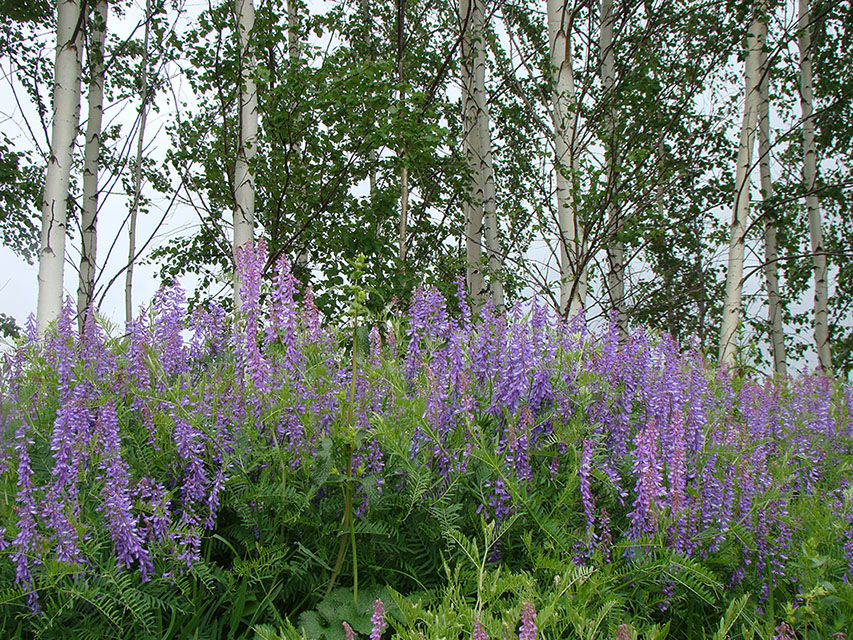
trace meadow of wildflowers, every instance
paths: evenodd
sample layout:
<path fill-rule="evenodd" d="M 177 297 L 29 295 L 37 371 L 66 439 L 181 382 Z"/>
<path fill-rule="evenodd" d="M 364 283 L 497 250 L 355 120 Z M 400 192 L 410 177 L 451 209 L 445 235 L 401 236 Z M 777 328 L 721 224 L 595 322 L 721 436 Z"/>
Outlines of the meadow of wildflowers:
<path fill-rule="evenodd" d="M 272 283 L 262 283 L 263 243 L 240 253 L 244 308 L 235 318 L 215 307 L 187 309 L 180 286 L 165 287 L 123 332 L 108 332 L 91 316 L 78 336 L 70 303 L 54 330 L 39 338 L 34 327 L 3 360 L 0 444 L 0 637 L 186 637 L 555 638 L 839 638 L 853 629 L 853 388 L 814 374 L 777 382 L 722 371 L 696 350 L 636 329 L 621 344 L 616 329 L 592 334 L 579 318 L 566 323 L 536 301 L 501 314 L 487 306 L 474 318 L 463 296 L 448 300 L 428 288 L 417 290 L 406 313 L 375 320 L 355 312 L 339 327 L 321 324 L 310 290 L 300 292 L 283 257 Z"/>

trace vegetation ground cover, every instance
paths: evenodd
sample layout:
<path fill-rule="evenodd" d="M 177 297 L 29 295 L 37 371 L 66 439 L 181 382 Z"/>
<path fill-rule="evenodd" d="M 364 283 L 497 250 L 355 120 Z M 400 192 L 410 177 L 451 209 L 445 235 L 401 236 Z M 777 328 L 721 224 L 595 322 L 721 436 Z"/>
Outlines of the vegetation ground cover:
<path fill-rule="evenodd" d="M 343 327 L 322 326 L 310 291 L 298 292 L 285 257 L 268 289 L 260 280 L 266 252 L 261 242 L 240 252 L 243 311 L 233 318 L 214 306 L 187 311 L 180 286 L 166 287 L 121 335 L 90 318 L 78 336 L 70 303 L 53 331 L 40 339 L 34 326 L 3 362 L 0 469 L 0 628 L 4 637 L 345 638 L 357 634 L 380 638 L 708 638 L 843 637 L 853 623 L 853 388 L 816 374 L 775 381 L 718 368 L 694 348 L 636 329 L 622 341 L 615 327 L 593 333 L 580 318 L 566 322 L 535 300 L 498 315 L 489 305 L 473 315 L 463 293 L 448 301 L 432 289 L 418 289 L 407 312 L 365 318 L 356 277 L 350 316 Z"/>

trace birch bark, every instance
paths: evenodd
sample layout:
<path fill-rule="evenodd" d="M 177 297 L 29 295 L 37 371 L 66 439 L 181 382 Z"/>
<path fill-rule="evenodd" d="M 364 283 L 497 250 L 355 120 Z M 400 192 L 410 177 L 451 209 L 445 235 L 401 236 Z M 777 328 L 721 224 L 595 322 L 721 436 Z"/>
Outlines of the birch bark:
<path fill-rule="evenodd" d="M 729 366 L 734 365 L 737 345 L 738 328 L 741 317 L 742 285 L 746 234 L 750 204 L 750 175 L 759 101 L 759 82 L 761 71 L 761 53 L 766 35 L 765 9 L 766 5 L 763 0 L 759 0 L 753 4 L 753 16 L 747 35 L 747 55 L 745 63 L 745 87 L 744 112 L 739 142 L 735 184 L 735 193 L 730 231 L 726 289 L 720 338 L 719 360 Z"/>
<path fill-rule="evenodd" d="M 575 192 L 573 185 L 577 169 L 577 151 L 575 143 L 575 134 L 577 119 L 575 79 L 572 64 L 572 54 L 568 0 L 547 0 L 547 18 L 549 35 L 552 90 L 552 114 L 555 142 L 556 195 L 557 202 L 560 255 L 560 311 L 565 316 L 574 316 L 584 308 L 586 293 L 586 270 L 584 264 L 584 249 L 583 228 L 573 196 Z"/>
<path fill-rule="evenodd" d="M 81 13 L 82 9 L 79 0 L 57 0 L 57 29 L 56 52 L 53 91 L 53 117 L 51 131 L 50 150 L 41 207 L 42 223 L 40 238 L 38 283 L 37 324 L 39 332 L 44 333 L 50 322 L 58 318 L 62 305 L 68 189 L 73 148 L 79 119 L 80 95 Z"/>
<path fill-rule="evenodd" d="M 491 150 L 490 120 L 485 80 L 485 72 L 487 63 L 485 42 L 486 34 L 485 0 L 471 0 L 475 6 L 473 29 L 475 59 L 474 64 L 474 99 L 477 115 L 476 121 L 479 151 L 477 173 L 477 179 L 482 188 L 482 203 L 489 282 L 489 290 L 496 309 L 503 310 L 505 306 L 503 285 L 500 276 L 501 262 L 498 232 L 494 168 Z"/>
<path fill-rule="evenodd" d="M 405 163 L 405 147 L 399 150 L 400 158 L 400 180 L 401 186 L 398 249 L 398 257 L 401 269 L 405 269 L 407 255 L 408 241 L 409 180 L 408 175 L 408 169 Z M 406 97 L 405 87 L 404 62 L 405 36 L 405 0 L 397 0 L 397 22 L 396 26 L 397 36 L 397 67 L 399 87 L 399 102 L 400 114 L 404 113 Z"/>
<path fill-rule="evenodd" d="M 765 283 L 768 300 L 768 317 L 770 328 L 771 347 L 774 374 L 779 377 L 786 377 L 786 352 L 782 322 L 778 275 L 778 253 L 776 220 L 767 204 L 773 198 L 773 186 L 770 166 L 771 154 L 769 112 L 769 71 L 766 50 L 762 46 L 760 68 L 761 68 L 759 112 L 759 140 L 758 145 L 760 180 L 764 226 L 765 258 Z"/>
<path fill-rule="evenodd" d="M 828 272 L 827 259 L 823 242 L 820 202 L 816 192 L 817 176 L 816 147 L 813 114 L 813 81 L 811 57 L 811 18 L 809 0 L 799 0 L 799 28 L 798 39 L 800 70 L 800 94 L 801 100 L 804 164 L 803 174 L 806 188 L 806 202 L 809 224 L 811 248 L 813 259 L 815 297 L 814 302 L 814 334 L 820 367 L 829 376 L 832 372 L 832 360 L 828 327 Z"/>
<path fill-rule="evenodd" d="M 92 30 L 90 36 L 88 59 L 89 70 L 88 105 L 88 118 L 85 140 L 83 182 L 83 197 L 81 219 L 81 253 L 77 297 L 78 327 L 82 331 L 87 310 L 93 302 L 97 257 L 98 174 L 100 157 L 104 83 L 104 46 L 108 13 L 108 4 L 106 0 L 97 0 L 92 10 Z"/>
<path fill-rule="evenodd" d="M 459 0 L 461 38 L 460 43 L 462 98 L 462 115 L 463 149 L 470 177 L 468 199 L 464 204 L 464 228 L 466 255 L 466 278 L 468 294 L 475 309 L 479 309 L 484 302 L 485 283 L 482 267 L 482 239 L 483 217 L 482 195 L 480 191 L 479 176 L 480 137 L 478 131 L 477 107 L 474 97 L 476 91 L 475 74 L 476 54 L 474 46 L 475 0 Z"/>
<path fill-rule="evenodd" d="M 137 223 L 141 199 L 144 140 L 150 96 L 148 72 L 149 56 L 149 45 L 152 15 L 151 6 L 151 0 L 147 0 L 146 5 L 144 40 L 141 65 L 140 118 L 137 141 L 136 158 L 134 173 L 134 188 L 129 223 L 128 238 L 129 242 L 128 253 L 128 263 L 125 275 L 125 320 L 129 324 L 133 318 L 133 283 L 134 265 L 137 257 L 136 252 L 136 237 Z"/>
<path fill-rule="evenodd" d="M 250 44 L 251 33 L 254 27 L 255 15 L 253 0 L 235 0 L 235 7 L 240 51 L 241 83 L 239 99 L 240 136 L 235 165 L 235 175 L 233 225 L 233 250 L 236 256 L 237 249 L 254 240 L 255 212 L 255 179 L 250 165 L 256 154 L 257 148 L 258 116 L 257 89 L 254 77 L 256 63 L 253 49 Z M 241 308 L 240 290 L 241 286 L 239 275 L 235 269 L 234 282 L 234 299 L 235 309 Z"/>
<path fill-rule="evenodd" d="M 611 233 L 608 244 L 608 256 L 609 268 L 607 277 L 609 294 L 612 306 L 615 312 L 620 339 L 624 340 L 627 335 L 627 313 L 625 301 L 625 284 L 624 245 L 620 238 L 623 226 L 618 204 L 618 161 L 616 152 L 615 129 L 615 108 L 609 105 L 606 111 L 606 130 L 607 138 L 605 158 L 608 184 L 608 201 L 607 205 L 608 227 Z M 614 33 L 615 15 L 613 9 L 613 0 L 601 0 L 600 51 L 600 69 L 603 95 L 606 102 L 611 104 L 614 97 L 615 74 Z"/>

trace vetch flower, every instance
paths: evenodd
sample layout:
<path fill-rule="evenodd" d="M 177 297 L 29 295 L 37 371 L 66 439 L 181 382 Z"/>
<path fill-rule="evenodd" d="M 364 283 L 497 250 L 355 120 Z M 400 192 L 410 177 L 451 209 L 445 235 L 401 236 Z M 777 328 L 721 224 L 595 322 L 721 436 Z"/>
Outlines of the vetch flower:
<path fill-rule="evenodd" d="M 384 605 L 381 599 L 375 599 L 373 607 L 373 613 L 371 617 L 372 630 L 370 634 L 370 640 L 380 640 L 382 634 L 386 626 Z"/>
<path fill-rule="evenodd" d="M 535 640 L 537 629 L 535 622 L 536 614 L 532 604 L 528 601 L 522 602 L 521 611 L 521 622 L 518 634 L 518 640 Z"/>
<path fill-rule="evenodd" d="M 479 619 L 475 617 L 473 624 L 472 640 L 488 640 L 488 635 L 485 629 Z"/>
<path fill-rule="evenodd" d="M 776 634 L 774 637 L 774 640 L 796 640 L 796 636 L 793 630 L 787 622 L 783 622 L 775 628 Z"/>
<path fill-rule="evenodd" d="M 579 471 L 580 485 L 582 502 L 586 518 L 586 526 L 587 536 L 590 541 L 594 539 L 595 502 L 591 490 L 590 476 L 593 453 L 594 453 L 595 443 L 588 439 L 584 439 Z"/>
<path fill-rule="evenodd" d="M 98 423 L 101 438 L 102 456 L 100 466 L 103 488 L 102 492 L 103 503 L 99 509 L 105 514 L 112 539 L 117 563 L 127 568 L 138 562 L 142 581 L 147 581 L 153 570 L 153 564 L 149 553 L 143 546 L 142 538 L 136 526 L 135 519 L 131 512 L 131 505 L 129 485 L 130 481 L 128 465 L 120 456 L 120 442 L 116 412 L 112 402 L 108 402 L 99 410 Z"/>

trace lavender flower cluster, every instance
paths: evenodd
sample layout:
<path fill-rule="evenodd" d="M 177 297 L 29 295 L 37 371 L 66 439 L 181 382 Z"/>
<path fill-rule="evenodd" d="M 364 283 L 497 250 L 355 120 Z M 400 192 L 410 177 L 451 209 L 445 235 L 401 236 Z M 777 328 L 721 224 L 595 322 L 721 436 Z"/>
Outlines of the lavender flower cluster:
<path fill-rule="evenodd" d="M 848 580 L 853 578 L 853 515 L 849 476 L 833 472 L 853 454 L 853 389 L 812 374 L 783 382 L 741 380 L 709 363 L 700 352 L 638 330 L 622 340 L 614 325 L 596 334 L 579 317 L 567 322 L 536 300 L 502 313 L 487 304 L 475 320 L 462 294 L 451 306 L 435 290 L 417 289 L 406 319 L 406 352 L 395 367 L 380 366 L 397 354 L 395 327 L 375 326 L 370 335 L 370 354 L 355 372 L 337 349 L 333 330 L 321 327 L 310 289 L 300 295 L 286 257 L 277 260 L 271 289 L 265 294 L 261 275 L 268 259 L 263 242 L 239 250 L 242 311 L 230 320 L 218 306 L 187 313 L 184 293 L 178 285 L 165 286 L 119 338 L 108 338 L 94 320 L 76 335 L 70 302 L 53 332 L 40 339 L 32 325 L 17 351 L 4 357 L 0 378 L 6 417 L 0 443 L 0 481 L 14 488 L 3 509 L 0 555 L 14 564 L 16 580 L 36 607 L 35 573 L 48 557 L 86 572 L 88 540 L 106 530 L 117 566 L 137 570 L 144 581 L 158 571 L 182 571 L 200 557 L 203 535 L 215 527 L 223 493 L 248 442 L 265 442 L 284 451 L 293 470 L 311 461 L 321 440 L 352 414 L 355 429 L 365 434 L 353 454 L 351 473 L 373 479 L 381 493 L 386 453 L 371 429 L 376 416 L 396 418 L 405 406 L 402 396 L 421 398 L 423 411 L 413 422 L 409 455 L 431 466 L 445 482 L 466 470 L 482 448 L 494 450 L 500 463 L 478 498 L 485 517 L 501 521 L 520 510 L 509 484 L 531 488 L 578 477 L 577 515 L 578 561 L 585 562 L 598 552 L 607 560 L 617 540 L 647 541 L 661 535 L 676 552 L 702 559 L 726 546 L 738 549 L 740 566 L 730 577 L 735 584 L 747 575 L 784 577 L 798 522 L 791 516 L 791 500 L 812 494 L 837 501 L 838 518 L 846 525 L 838 546 L 846 553 Z M 82 487 L 99 486 L 95 510 L 81 504 Z M 525 612 L 522 636 L 535 637 L 532 609 Z M 33 456 L 46 454 L 39 438 L 46 438 L 47 457 L 34 469 Z M 361 516 L 369 509 L 367 494 L 362 496 Z"/>

